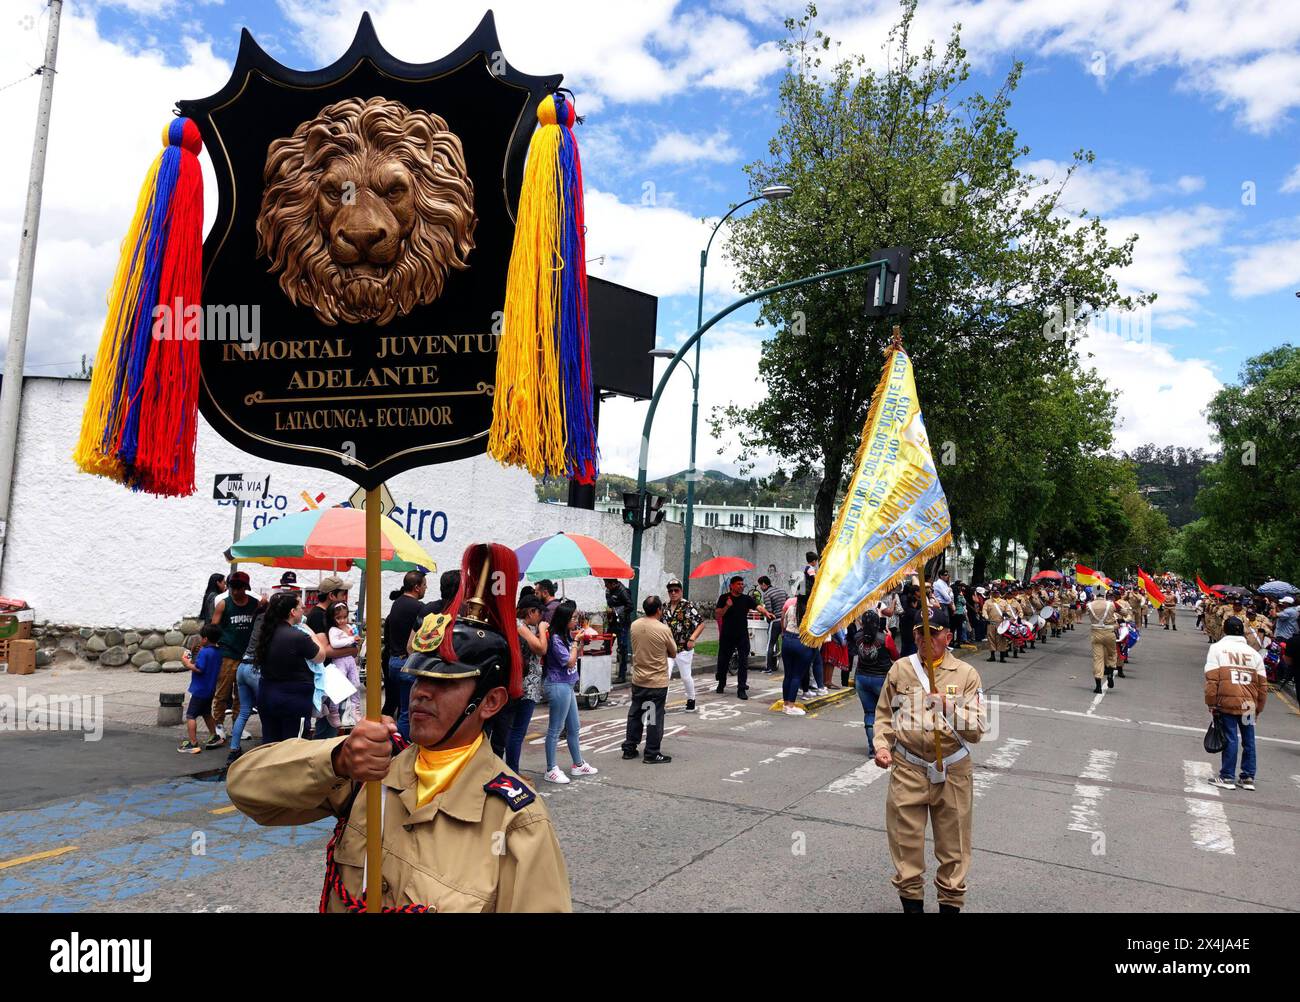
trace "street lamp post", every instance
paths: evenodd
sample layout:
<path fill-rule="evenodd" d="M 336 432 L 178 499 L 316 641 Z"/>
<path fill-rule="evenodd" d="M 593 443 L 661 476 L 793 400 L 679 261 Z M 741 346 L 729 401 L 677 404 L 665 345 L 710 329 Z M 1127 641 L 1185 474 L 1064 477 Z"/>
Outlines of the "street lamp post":
<path fill-rule="evenodd" d="M 633 523 L 633 538 L 631 556 L 633 572 L 631 591 L 633 616 L 638 606 L 641 551 L 644 531 L 643 520 L 650 435 L 658 404 L 673 370 L 691 347 L 697 346 L 703 335 L 725 317 L 740 308 L 761 298 L 805 285 L 876 268 L 880 275 L 876 288 L 877 305 L 884 302 L 885 275 L 892 262 L 888 259 L 881 259 L 804 277 L 760 290 L 735 301 L 698 326 L 696 330 L 673 355 L 665 371 L 658 381 L 645 418 L 641 442 L 637 488 L 637 517 Z M 683 581 L 684 587 L 690 575 L 686 574 Z"/>
<path fill-rule="evenodd" d="M 682 580 L 684 597 L 690 599 L 690 567 L 692 543 L 694 498 L 696 475 L 696 457 L 699 399 L 699 374 L 701 365 L 700 346 L 696 341 L 695 366 L 691 368 L 693 387 L 689 465 L 687 477 L 687 498 L 684 525 L 684 544 Z M 712 242 L 723 223 L 739 209 L 746 205 L 760 200 L 775 201 L 788 197 L 794 192 L 791 187 L 784 185 L 773 185 L 764 188 L 759 194 L 737 204 L 723 216 L 715 226 L 706 245 L 700 255 L 700 274 L 697 311 L 697 330 L 703 323 L 703 306 L 705 273 Z M 670 353 L 656 357 L 672 357 Z"/>

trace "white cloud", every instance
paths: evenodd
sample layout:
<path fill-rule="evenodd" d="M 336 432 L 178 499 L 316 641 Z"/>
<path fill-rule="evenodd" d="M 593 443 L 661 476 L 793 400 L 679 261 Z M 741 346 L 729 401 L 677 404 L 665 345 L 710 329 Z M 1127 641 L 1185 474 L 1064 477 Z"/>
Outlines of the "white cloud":
<path fill-rule="evenodd" d="M 685 134 L 679 131 L 671 131 L 660 136 L 646 156 L 645 165 L 650 166 L 690 164 L 704 162 L 724 163 L 738 159 L 741 155 L 739 150 L 728 142 L 729 136 L 725 131 L 706 136 Z"/>
<path fill-rule="evenodd" d="M 1178 73 L 1181 87 L 1216 98 L 1220 105 L 1239 108 L 1243 125 L 1254 131 L 1268 131 L 1278 126 L 1300 101 L 1300 5 L 1287 0 L 1243 0 L 1230 4 L 1188 3 L 1183 0 L 1151 0 L 1137 5 L 1130 0 L 1025 3 L 1019 0 L 929 0 L 918 8 L 912 31 L 912 47 L 918 52 L 927 38 L 945 42 L 955 21 L 962 23 L 962 42 L 976 68 L 1001 70 L 1011 57 L 1062 56 L 1077 59 L 1082 73 L 1091 72 L 1099 54 L 1104 68 L 1098 86 L 1117 73 L 1146 74 L 1169 67 Z M 820 26 L 850 51 L 861 52 L 876 65 L 883 63 L 882 44 L 900 9 L 894 0 L 825 0 L 818 4 Z M 785 5 L 770 3 L 761 8 L 770 16 L 778 16 Z"/>
<path fill-rule="evenodd" d="M 1079 343 L 1080 352 L 1093 355 L 1087 360 L 1118 394 L 1115 443 L 1119 449 L 1130 450 L 1147 442 L 1191 448 L 1209 448 L 1210 429 L 1202 413 L 1222 384 L 1214 374 L 1209 362 L 1197 358 L 1179 359 L 1161 342 L 1144 343 L 1093 328 Z"/>
<path fill-rule="evenodd" d="M 701 342 L 699 434 L 697 446 L 697 469 L 718 469 L 736 476 L 739 472 L 736 458 L 736 433 L 730 433 L 722 440 L 714 439 L 707 422 L 715 406 L 734 404 L 749 406 L 763 399 L 767 390 L 757 375 L 762 338 L 750 325 L 724 324 L 709 332 Z M 684 365 L 677 366 L 655 412 L 648 463 L 650 480 L 688 469 L 692 388 L 690 373 Z M 637 402 L 617 397 L 601 404 L 600 437 L 603 471 L 635 477 L 639 461 L 639 448 L 648 402 Z M 751 475 L 760 476 L 769 473 L 776 465 L 771 456 L 761 456 Z M 655 360 L 655 385 L 667 367 L 667 360 Z M 686 359 L 693 365 L 693 353 Z"/>
<path fill-rule="evenodd" d="M 1047 158 L 1020 162 L 1020 169 L 1044 180 L 1031 192 L 1033 196 L 1061 189 L 1059 205 L 1062 210 L 1072 213 L 1087 209 L 1092 215 L 1106 215 L 1119 207 L 1147 201 L 1159 196 L 1194 193 L 1204 188 L 1204 177 L 1185 174 L 1171 181 L 1153 181 L 1147 169 L 1126 164 L 1108 163 L 1081 164 L 1066 181 L 1070 163 Z"/>
<path fill-rule="evenodd" d="M 1300 288 L 1300 239 L 1258 244 L 1248 248 L 1233 264 L 1231 279 L 1233 296 L 1247 297 Z"/>
<path fill-rule="evenodd" d="M 130 47 L 101 37 L 92 11 L 72 3 L 65 7 L 62 18 L 35 274 L 27 360 L 35 372 L 63 374 L 63 364 L 95 352 L 104 315 L 104 302 L 146 170 L 161 148 L 161 135 L 171 118 L 172 103 L 179 98 L 204 96 L 217 90 L 229 78 L 229 65 L 215 56 L 207 39 L 179 38 L 184 63 L 171 66 L 158 51 Z M 10 155 L 0 159 L 0 189 L 17 196 L 0 200 L 0 318 L 7 330 L 12 301 L 23 206 L 28 183 L 29 149 L 35 126 L 38 84 L 6 90 L 0 103 L 0 132 L 11 138 Z M 31 31 L 0 31 L 0 65 L 23 66 L 39 60 L 44 26 Z M 207 154 L 203 155 L 206 192 L 216 193 Z M 209 194 L 204 208 L 208 225 L 215 214 L 215 197 Z"/>
<path fill-rule="evenodd" d="M 1138 238 L 1131 265 L 1116 275 L 1122 292 L 1156 292 L 1158 297 L 1154 305 L 1157 325 L 1169 328 L 1184 326 L 1189 322 L 1187 314 L 1198 307 L 1201 300 L 1210 290 L 1206 284 L 1215 271 L 1200 264 L 1204 248 L 1218 246 L 1232 215 L 1230 211 L 1205 205 L 1109 218 L 1105 220 L 1110 239 L 1116 241 L 1136 232 Z"/>
<path fill-rule="evenodd" d="M 1290 194 L 1300 192 L 1300 163 L 1289 172 L 1281 185 L 1280 192 Z"/>
<path fill-rule="evenodd" d="M 501 45 L 508 60 L 523 71 L 538 74 L 565 72 L 567 85 L 577 92 L 579 113 L 595 111 L 606 102 L 657 102 L 665 97 L 704 87 L 753 94 L 760 80 L 783 65 L 773 44 L 754 39 L 742 22 L 680 11 L 678 0 L 640 0 L 636 3 L 609 3 L 602 0 L 575 0 L 552 12 L 530 0 L 498 0 L 492 3 L 431 4 L 424 0 L 281 0 L 281 10 L 300 32 L 305 45 L 322 63 L 335 59 L 348 47 L 363 9 L 371 11 L 381 42 L 401 59 L 423 62 L 448 50 L 468 36 L 488 9 L 494 10 Z"/>
<path fill-rule="evenodd" d="M 674 208 L 658 205 L 627 204 L 610 193 L 590 188 L 586 192 L 587 258 L 605 256 L 604 266 L 592 272 L 603 278 L 633 287 L 657 296 L 695 294 L 698 289 L 699 251 L 705 247 L 716 218 L 703 223 L 696 217 Z M 706 276 L 706 292 L 722 294 L 733 292 L 736 283 L 734 267 L 718 250 L 727 237 L 725 226 L 714 241 Z"/>

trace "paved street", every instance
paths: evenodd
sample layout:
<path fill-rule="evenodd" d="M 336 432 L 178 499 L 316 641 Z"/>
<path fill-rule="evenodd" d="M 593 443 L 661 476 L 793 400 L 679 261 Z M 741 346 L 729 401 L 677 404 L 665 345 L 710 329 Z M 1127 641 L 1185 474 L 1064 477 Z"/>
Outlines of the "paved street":
<path fill-rule="evenodd" d="M 1259 723 L 1258 791 L 1219 791 L 1206 784 L 1213 766 L 1200 745 L 1207 718 L 1200 696 L 1205 641 L 1185 616 L 1183 631 L 1146 630 L 1125 679 L 1099 697 L 1093 695 L 1086 631 L 1076 631 L 1004 666 L 986 664 L 983 653 L 963 652 L 981 668 L 987 694 L 997 697 L 993 733 L 976 748 L 974 852 L 968 908 L 973 911 L 1125 911 L 1294 910 L 1300 907 L 1300 884 L 1290 858 L 1300 833 L 1300 716 L 1289 694 L 1274 694 Z M 601 774 L 563 787 L 541 784 L 568 861 L 576 908 L 613 911 L 896 910 L 883 824 L 887 775 L 866 760 L 861 708 L 854 696 L 797 719 L 769 711 L 780 685 L 759 673 L 746 703 L 714 694 L 702 666 L 699 712 L 685 714 L 679 682 L 673 684 L 665 748 L 675 762 L 655 768 L 618 756 L 627 704 L 618 690 L 600 710 L 583 712 L 583 745 Z M 220 765 L 225 753 L 177 756 L 173 731 L 110 718 L 98 743 L 71 733 L 0 732 L 7 779 L 0 801 L 0 910 L 211 911 L 314 910 L 318 899 L 329 822 L 300 828 L 260 829 L 232 809 L 220 784 L 191 774 Z M 79 691 L 71 674 L 28 676 L 28 686 Z M 527 778 L 539 779 L 544 756 L 539 732 L 524 752 Z M 16 679 L 0 676 L 0 696 L 15 693 Z M 143 697 L 122 698 L 121 705 L 149 705 Z"/>

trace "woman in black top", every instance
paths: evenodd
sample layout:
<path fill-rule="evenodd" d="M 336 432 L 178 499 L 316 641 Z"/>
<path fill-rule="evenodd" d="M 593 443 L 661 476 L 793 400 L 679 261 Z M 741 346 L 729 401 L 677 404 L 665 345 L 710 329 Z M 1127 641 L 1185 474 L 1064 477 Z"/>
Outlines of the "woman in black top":
<path fill-rule="evenodd" d="M 322 662 L 333 653 L 325 637 L 303 633 L 297 626 L 303 615 L 300 596 L 284 593 L 273 596 L 266 612 L 258 642 L 256 662 L 261 668 L 258 704 L 263 744 L 298 736 L 303 718 L 311 719 L 313 715 L 314 676 L 307 661 Z"/>
<path fill-rule="evenodd" d="M 917 652 L 917 648 L 914 634 L 914 628 L 919 621 L 921 602 L 918 592 L 914 587 L 909 586 L 904 589 L 903 604 L 903 611 L 900 616 L 899 625 L 900 657 L 906 657 Z"/>
<path fill-rule="evenodd" d="M 226 590 L 225 576 L 219 572 L 211 574 L 204 593 L 199 618 L 202 625 L 208 625 L 211 620 L 216 597 Z"/>

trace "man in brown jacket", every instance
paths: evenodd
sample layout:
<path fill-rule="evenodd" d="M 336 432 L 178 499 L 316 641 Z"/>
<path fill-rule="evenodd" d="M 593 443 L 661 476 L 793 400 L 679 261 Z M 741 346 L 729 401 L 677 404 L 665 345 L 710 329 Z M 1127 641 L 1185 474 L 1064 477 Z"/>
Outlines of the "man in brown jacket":
<path fill-rule="evenodd" d="M 666 764 L 672 761 L 671 756 L 662 754 L 660 747 L 664 726 L 664 717 L 669 678 L 669 659 L 677 656 L 678 650 L 670 628 L 663 621 L 663 603 L 657 595 L 649 595 L 643 602 L 644 616 L 633 623 L 630 631 L 633 662 L 632 693 L 622 757 L 628 759 L 636 758 L 644 727 L 646 740 L 643 762 L 647 764 Z"/>
<path fill-rule="evenodd" d="M 361 911 L 365 899 L 367 800 L 362 783 L 382 782 L 382 868 L 368 879 L 380 881 L 382 910 L 408 912 L 571 912 L 570 890 L 565 862 L 547 812 L 535 793 L 495 755 L 483 735 L 483 725 L 505 706 L 510 691 L 523 690 L 513 602 L 483 601 L 488 567 L 484 544 L 473 544 L 463 567 L 471 567 L 446 617 L 418 638 L 404 670 L 415 678 L 410 695 L 410 746 L 404 748 L 392 718 L 361 721 L 347 737 L 325 740 L 295 739 L 264 745 L 246 753 L 230 767 L 226 784 L 233 804 L 262 825 L 300 825 L 332 815 L 340 819 L 328 848 L 321 911 Z M 450 642 L 456 659 L 445 656 L 442 637 L 460 610 Z M 479 593 L 464 603 L 465 589 L 477 583 Z M 518 571 L 510 565 L 503 571 L 512 582 Z"/>
<path fill-rule="evenodd" d="M 978 742 L 987 728 L 979 672 L 946 649 L 952 636 L 945 613 L 931 609 L 929 645 L 925 644 L 922 623 L 915 628 L 918 653 L 894 662 L 887 675 L 877 704 L 874 734 L 874 760 L 880 768 L 892 768 L 886 804 L 887 839 L 896 872 L 892 882 L 899 894 L 905 914 L 924 912 L 925 832 L 927 817 L 933 831 L 935 857 L 939 865 L 935 880 L 941 912 L 956 913 L 963 906 L 971 857 L 973 774 L 968 743 Z M 937 695 L 931 694 L 921 654 L 934 663 Z M 939 736 L 944 769 L 936 768 L 935 735 Z"/>
<path fill-rule="evenodd" d="M 1244 625 L 1239 617 L 1229 616 L 1223 624 L 1224 637 L 1209 648 L 1205 665 L 1205 702 L 1211 713 L 1217 715 L 1223 723 L 1227 739 L 1222 755 L 1219 775 L 1211 780 L 1212 785 L 1225 789 L 1255 790 L 1255 720 L 1264 707 L 1269 689 L 1263 658 L 1244 639 Z M 1238 737 L 1239 732 L 1241 749 L 1240 776 L 1234 784 L 1237 763 Z"/>

